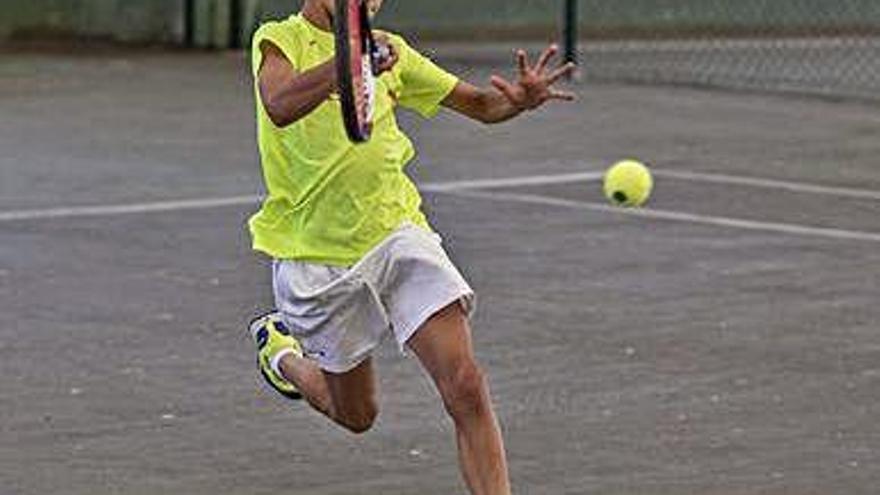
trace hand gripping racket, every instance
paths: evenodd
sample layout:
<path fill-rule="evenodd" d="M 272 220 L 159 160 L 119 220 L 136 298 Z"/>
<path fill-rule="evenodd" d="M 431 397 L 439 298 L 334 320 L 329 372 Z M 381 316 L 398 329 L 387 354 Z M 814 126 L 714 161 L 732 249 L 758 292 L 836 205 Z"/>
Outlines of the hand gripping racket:
<path fill-rule="evenodd" d="M 379 64 L 389 55 L 387 47 L 379 46 L 373 37 L 367 9 L 366 0 L 337 0 L 334 24 L 336 56 L 337 81 L 345 129 L 352 142 L 368 142 L 371 133 L 375 100 L 375 79 L 379 72 Z"/>

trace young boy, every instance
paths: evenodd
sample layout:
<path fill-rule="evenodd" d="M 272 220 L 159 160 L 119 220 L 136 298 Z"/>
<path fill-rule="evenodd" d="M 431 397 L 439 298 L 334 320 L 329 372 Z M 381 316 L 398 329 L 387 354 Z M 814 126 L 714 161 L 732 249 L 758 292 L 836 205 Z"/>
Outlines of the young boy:
<path fill-rule="evenodd" d="M 450 261 L 420 210 L 421 196 L 402 170 L 414 154 L 413 145 L 397 126 L 393 109 L 400 104 L 430 118 L 443 106 L 484 123 L 502 122 L 551 100 L 572 100 L 572 94 L 555 90 L 551 84 L 573 70 L 571 64 L 548 71 L 547 66 L 557 47 L 550 46 L 531 67 L 523 51 L 517 52 L 519 76 L 515 83 L 493 75 L 490 88 L 478 88 L 451 75 L 411 48 L 400 36 L 377 32 L 379 42 L 388 46 L 391 54 L 381 67 L 371 141 L 356 146 L 346 138 L 337 94 L 334 60 L 333 0 L 306 0 L 300 13 L 286 20 L 264 24 L 254 35 L 253 50 L 258 137 L 268 197 L 249 223 L 255 248 L 273 257 L 273 284 L 277 311 L 252 322 L 250 330 L 257 346 L 259 369 L 266 381 L 283 396 L 293 399 L 304 397 L 316 410 L 355 434 L 369 430 L 377 414 L 376 385 L 371 354 L 389 330 L 401 347 L 411 349 L 432 378 L 455 425 L 460 465 L 466 485 L 474 495 L 509 495 L 510 489 L 504 448 L 484 376 L 474 357 L 468 320 L 475 294 Z M 371 15 L 380 9 L 382 0 L 368 1 Z"/>

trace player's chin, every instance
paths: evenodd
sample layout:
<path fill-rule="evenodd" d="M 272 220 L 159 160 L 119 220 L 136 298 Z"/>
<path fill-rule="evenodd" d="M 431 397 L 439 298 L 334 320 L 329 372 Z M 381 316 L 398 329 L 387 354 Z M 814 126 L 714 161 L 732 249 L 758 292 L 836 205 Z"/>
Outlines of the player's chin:
<path fill-rule="evenodd" d="M 367 8 L 370 18 L 372 18 L 377 15 L 382 6 L 383 0 L 367 0 Z"/>

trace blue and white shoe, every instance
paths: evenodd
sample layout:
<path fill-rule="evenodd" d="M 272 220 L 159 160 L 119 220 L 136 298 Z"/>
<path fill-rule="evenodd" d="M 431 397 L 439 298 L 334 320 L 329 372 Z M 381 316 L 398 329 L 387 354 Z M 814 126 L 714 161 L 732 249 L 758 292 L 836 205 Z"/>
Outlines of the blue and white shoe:
<path fill-rule="evenodd" d="M 294 384 L 287 380 L 280 372 L 279 364 L 282 358 L 291 354 L 302 358 L 302 351 L 299 343 L 291 334 L 281 320 L 278 312 L 272 312 L 252 320 L 249 326 L 249 332 L 256 346 L 257 354 L 257 366 L 266 383 L 275 391 L 287 399 L 299 400 L 303 397 Z"/>

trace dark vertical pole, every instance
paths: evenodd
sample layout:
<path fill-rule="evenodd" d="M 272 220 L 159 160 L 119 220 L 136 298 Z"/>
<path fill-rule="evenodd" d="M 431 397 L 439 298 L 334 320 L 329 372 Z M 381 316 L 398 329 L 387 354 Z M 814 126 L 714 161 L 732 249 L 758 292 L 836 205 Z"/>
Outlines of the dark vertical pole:
<path fill-rule="evenodd" d="M 242 48 L 242 14 L 243 16 L 242 0 L 230 0 L 230 6 L 229 13 L 230 17 L 229 22 L 229 48 L 238 49 Z"/>
<path fill-rule="evenodd" d="M 577 0 L 565 0 L 565 24 L 564 43 L 565 41 L 564 53 L 565 61 L 570 62 L 577 63 L 577 41 L 578 37 L 577 32 L 578 21 Z"/>
<path fill-rule="evenodd" d="M 195 0 L 184 0 L 183 5 L 183 31 L 184 45 L 187 47 L 193 47 L 195 43 Z"/>

